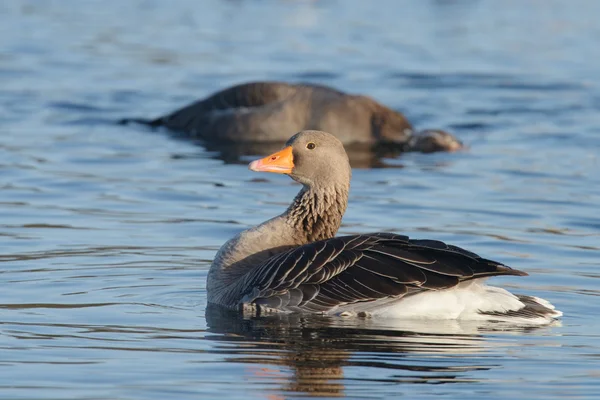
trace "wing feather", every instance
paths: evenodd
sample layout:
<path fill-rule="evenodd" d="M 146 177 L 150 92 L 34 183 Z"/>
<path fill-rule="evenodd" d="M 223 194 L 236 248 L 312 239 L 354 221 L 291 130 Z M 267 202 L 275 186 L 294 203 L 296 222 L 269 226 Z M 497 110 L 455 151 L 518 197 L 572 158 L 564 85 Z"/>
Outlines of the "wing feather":
<path fill-rule="evenodd" d="M 484 259 L 464 249 L 433 240 L 411 240 L 406 236 L 388 233 L 374 233 L 333 238 L 301 246 L 274 256 L 244 276 L 243 292 L 239 297 L 241 302 L 256 303 L 267 307 L 289 311 L 327 312 L 343 305 L 386 298 L 398 298 L 407 294 L 427 290 L 438 290 L 452 287 L 465 280 L 498 275 L 525 275 L 522 271 L 515 270 L 496 262 Z"/>

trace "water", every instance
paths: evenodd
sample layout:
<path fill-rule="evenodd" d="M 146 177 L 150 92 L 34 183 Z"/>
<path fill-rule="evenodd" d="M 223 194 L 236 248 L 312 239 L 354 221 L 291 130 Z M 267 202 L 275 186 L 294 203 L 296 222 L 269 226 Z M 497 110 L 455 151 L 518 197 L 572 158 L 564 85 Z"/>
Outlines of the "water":
<path fill-rule="evenodd" d="M 432 1 L 412 2 L 312 1 L 102 1 L 3 1 L 0 10 L 0 398 L 20 399 L 195 398 L 269 399 L 308 397 L 391 398 L 600 398 L 600 218 L 597 210 L 600 200 L 600 107 L 598 46 L 600 5 L 597 1 Z M 366 93 L 406 113 L 418 128 L 445 128 L 459 135 L 471 148 L 457 154 L 409 154 L 375 161 L 390 168 L 356 168 L 343 233 L 389 230 L 451 242 L 531 273 L 531 277 L 494 279 L 495 285 L 549 299 L 566 314 L 559 325 L 529 330 L 454 322 L 419 323 L 294 317 L 242 320 L 205 311 L 205 277 L 215 251 L 229 237 L 280 212 L 299 188 L 286 177 L 253 174 L 242 164 L 252 158 L 230 159 L 221 152 L 139 127 L 111 124 L 120 117 L 159 115 L 226 85 L 257 79 L 276 79 L 330 84 L 348 91 Z"/>

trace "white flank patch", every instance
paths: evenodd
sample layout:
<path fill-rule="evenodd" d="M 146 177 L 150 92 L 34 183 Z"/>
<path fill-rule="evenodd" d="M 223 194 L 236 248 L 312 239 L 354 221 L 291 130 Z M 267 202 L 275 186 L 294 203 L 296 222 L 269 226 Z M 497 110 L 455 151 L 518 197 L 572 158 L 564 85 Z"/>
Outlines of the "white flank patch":
<path fill-rule="evenodd" d="M 453 288 L 436 291 L 428 291 L 398 299 L 385 299 L 368 303 L 361 303 L 344 307 L 348 311 L 356 313 L 365 312 L 376 318 L 421 319 L 493 320 L 530 324 L 542 324 L 547 323 L 563 314 L 559 311 L 537 318 L 529 318 L 513 316 L 493 315 L 493 316 L 482 314 L 488 312 L 503 314 L 510 311 L 518 311 L 526 306 L 517 297 L 503 288 L 484 285 L 483 280 L 470 280 L 462 283 Z M 536 302 L 550 310 L 555 310 L 554 306 L 544 299 L 534 298 Z"/>

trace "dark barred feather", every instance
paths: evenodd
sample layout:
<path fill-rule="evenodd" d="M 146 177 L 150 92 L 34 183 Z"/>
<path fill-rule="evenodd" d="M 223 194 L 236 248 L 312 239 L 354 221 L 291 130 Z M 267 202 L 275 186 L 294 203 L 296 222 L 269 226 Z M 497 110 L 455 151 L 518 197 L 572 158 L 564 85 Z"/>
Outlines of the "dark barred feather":
<path fill-rule="evenodd" d="M 466 280 L 501 275 L 513 275 L 522 276 L 527 274 L 490 260 L 484 259 L 469 251 L 437 241 L 429 240 L 411 240 L 407 236 L 384 233 L 375 233 L 332 238 L 304 245 L 273 257 L 247 274 L 243 286 L 248 289 L 242 294 L 240 301 L 288 311 L 299 311 L 324 312 L 341 305 L 392 297 L 400 297 L 409 293 L 450 288 Z"/>
<path fill-rule="evenodd" d="M 549 307 L 546 305 L 540 303 L 540 299 L 531 296 L 523 295 L 517 295 L 518 299 L 524 304 L 523 308 L 516 310 L 510 310 L 502 312 L 479 311 L 483 314 L 492 317 L 517 317 L 526 319 L 549 318 L 555 318 L 562 314 L 554 309 L 554 307 Z"/>

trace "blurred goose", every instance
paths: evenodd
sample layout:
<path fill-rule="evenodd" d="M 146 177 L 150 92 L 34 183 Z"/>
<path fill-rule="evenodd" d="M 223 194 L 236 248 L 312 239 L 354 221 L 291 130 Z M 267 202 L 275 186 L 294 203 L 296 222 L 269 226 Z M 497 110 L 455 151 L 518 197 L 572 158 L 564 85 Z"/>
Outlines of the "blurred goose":
<path fill-rule="evenodd" d="M 414 132 L 412 126 L 402 114 L 387 107 L 366 96 L 347 94 L 326 86 L 306 84 L 291 84 L 280 82 L 255 82 L 237 85 L 215 93 L 206 98 L 193 103 L 168 115 L 153 120 L 135 119 L 123 119 L 121 123 L 136 122 L 156 127 L 161 126 L 209 141 L 228 142 L 283 142 L 288 139 L 288 132 L 295 132 L 305 129 L 317 129 L 334 133 L 342 143 L 393 143 L 402 146 L 404 151 L 455 151 L 462 148 L 462 143 L 449 133 L 441 131 Z"/>
<path fill-rule="evenodd" d="M 208 302 L 228 308 L 248 308 L 269 311 L 321 313 L 332 315 L 361 315 L 400 318 L 477 319 L 539 323 L 547 323 L 562 315 L 550 303 L 537 297 L 514 295 L 501 288 L 484 285 L 484 278 L 501 275 L 526 276 L 526 273 L 484 258 L 458 247 L 433 240 L 417 240 L 393 233 L 376 233 L 335 237 L 347 205 L 351 173 L 347 155 L 341 142 L 328 132 L 304 131 L 292 136 L 283 150 L 249 164 L 250 170 L 286 174 L 304 186 L 285 212 L 257 226 L 242 232 L 224 244 L 218 252 L 211 266 L 207 280 Z"/>

